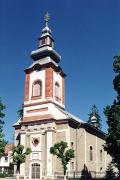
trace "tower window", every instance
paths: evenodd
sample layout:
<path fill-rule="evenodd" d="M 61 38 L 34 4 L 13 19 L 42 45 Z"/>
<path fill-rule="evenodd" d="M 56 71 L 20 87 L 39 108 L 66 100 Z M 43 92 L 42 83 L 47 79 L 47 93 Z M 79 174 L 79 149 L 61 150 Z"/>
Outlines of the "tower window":
<path fill-rule="evenodd" d="M 94 160 L 93 159 L 93 149 L 91 145 L 90 148 L 90 153 L 89 151 L 90 155 L 90 161 Z"/>
<path fill-rule="evenodd" d="M 45 38 L 44 38 L 42 39 L 41 40 L 41 45 L 45 45 L 46 41 L 45 43 Z"/>
<path fill-rule="evenodd" d="M 102 150 L 100 150 L 100 161 L 102 161 Z"/>
<path fill-rule="evenodd" d="M 3 157 L 6 159 L 3 161 L 8 162 L 8 157 L 7 156 Z"/>
<path fill-rule="evenodd" d="M 38 80 L 33 83 L 33 87 L 32 96 L 35 97 L 42 96 L 42 82 L 39 80 Z"/>
<path fill-rule="evenodd" d="M 60 86 L 58 82 L 56 82 L 55 85 L 55 96 L 56 100 L 60 100 Z"/>
<path fill-rule="evenodd" d="M 74 170 L 74 162 L 71 162 L 71 170 Z"/>
<path fill-rule="evenodd" d="M 51 47 L 53 47 L 53 43 L 51 39 L 50 38 L 50 43 L 49 43 Z"/>
<path fill-rule="evenodd" d="M 74 142 L 71 142 L 71 148 L 74 149 Z"/>

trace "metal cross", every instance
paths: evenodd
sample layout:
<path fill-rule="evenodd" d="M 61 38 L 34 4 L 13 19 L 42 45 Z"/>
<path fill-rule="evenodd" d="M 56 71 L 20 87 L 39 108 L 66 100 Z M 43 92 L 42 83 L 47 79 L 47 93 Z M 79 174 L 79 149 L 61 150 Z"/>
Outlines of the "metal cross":
<path fill-rule="evenodd" d="M 46 26 L 48 26 L 48 22 L 50 18 L 49 13 L 47 11 L 44 17 L 45 22 Z"/>

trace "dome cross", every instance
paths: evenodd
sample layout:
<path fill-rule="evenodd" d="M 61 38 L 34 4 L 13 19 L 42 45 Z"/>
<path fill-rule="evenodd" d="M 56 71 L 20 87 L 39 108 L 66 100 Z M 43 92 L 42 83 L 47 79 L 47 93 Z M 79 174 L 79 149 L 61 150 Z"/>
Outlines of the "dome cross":
<path fill-rule="evenodd" d="M 45 23 L 45 24 L 48 28 L 48 22 L 50 18 L 50 16 L 48 12 L 47 11 L 44 17 Z"/>

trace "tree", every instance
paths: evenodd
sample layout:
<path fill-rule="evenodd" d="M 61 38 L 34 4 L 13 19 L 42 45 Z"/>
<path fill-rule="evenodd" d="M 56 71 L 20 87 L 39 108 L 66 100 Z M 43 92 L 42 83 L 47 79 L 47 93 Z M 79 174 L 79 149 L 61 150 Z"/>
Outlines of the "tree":
<path fill-rule="evenodd" d="M 115 57 L 114 55 L 113 69 L 116 74 L 116 75 L 113 81 L 114 89 L 117 93 L 117 97 L 116 98 L 111 106 L 106 106 L 106 109 L 105 107 L 104 111 L 105 116 L 106 114 L 108 127 L 108 131 L 105 141 L 106 139 L 106 142 L 104 146 L 104 148 L 107 152 L 107 153 L 111 155 L 112 159 L 112 163 L 118 168 L 119 174 L 119 178 L 120 176 L 120 55 L 116 55 Z"/>
<path fill-rule="evenodd" d="M 0 156 L 1 158 L 4 154 L 5 146 L 7 142 L 4 140 L 4 136 L 5 136 L 3 132 L 3 128 L 2 130 L 4 124 L 4 120 L 2 119 L 5 117 L 5 113 L 4 115 L 3 111 L 5 108 L 5 107 L 2 102 L 1 97 L 0 100 Z"/>
<path fill-rule="evenodd" d="M 111 180 L 115 179 L 115 171 L 114 173 L 113 167 L 111 163 L 109 163 L 109 164 L 106 171 L 106 175 L 105 176 L 106 180 Z"/>
<path fill-rule="evenodd" d="M 58 143 L 57 143 L 52 147 L 50 149 L 50 153 L 57 156 L 57 157 L 61 162 L 63 167 L 64 173 L 64 179 L 66 179 L 66 177 L 67 165 L 72 158 L 74 158 L 74 150 L 72 149 L 68 149 L 68 147 L 67 142 L 62 141 Z"/>
<path fill-rule="evenodd" d="M 88 123 L 91 123 L 91 119 L 94 115 L 96 117 L 97 125 L 98 123 L 98 128 L 101 128 L 101 118 L 99 114 L 99 111 L 96 105 L 94 105 L 96 104 L 92 105 L 91 112 L 87 115 L 89 115 Z"/>
<path fill-rule="evenodd" d="M 23 145 L 19 145 L 15 147 L 14 146 L 12 155 L 13 159 L 13 164 L 17 166 L 17 168 L 16 172 L 18 175 L 18 180 L 19 178 L 20 168 L 20 164 L 24 163 L 27 155 L 29 155 L 31 153 L 31 149 L 30 148 L 26 148 L 26 152 L 24 149 L 24 146 Z"/>

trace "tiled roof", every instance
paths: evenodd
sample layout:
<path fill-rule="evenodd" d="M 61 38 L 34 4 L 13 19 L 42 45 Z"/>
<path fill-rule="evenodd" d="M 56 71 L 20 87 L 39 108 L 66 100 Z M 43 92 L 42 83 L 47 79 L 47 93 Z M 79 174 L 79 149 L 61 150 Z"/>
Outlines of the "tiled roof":
<path fill-rule="evenodd" d="M 14 145 L 12 144 L 6 144 L 5 149 L 5 153 L 7 156 L 9 152 L 12 151 Z"/>

